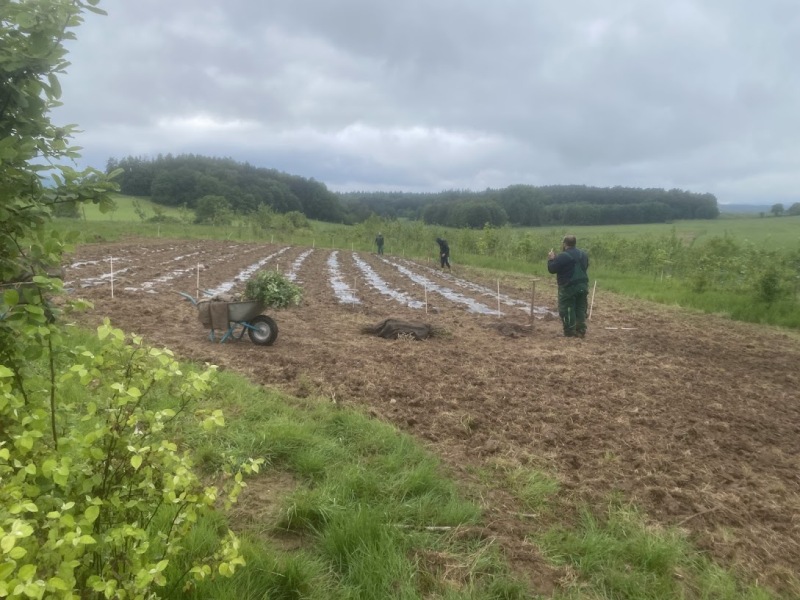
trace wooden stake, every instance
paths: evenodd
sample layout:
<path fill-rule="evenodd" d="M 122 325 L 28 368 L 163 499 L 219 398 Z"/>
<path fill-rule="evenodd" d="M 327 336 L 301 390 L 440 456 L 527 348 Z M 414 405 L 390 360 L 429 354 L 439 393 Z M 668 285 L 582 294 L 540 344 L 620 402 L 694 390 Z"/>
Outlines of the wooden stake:
<path fill-rule="evenodd" d="M 500 306 L 500 281 L 498 277 L 497 282 L 497 311 L 499 317 L 501 313 Z"/>
<path fill-rule="evenodd" d="M 595 281 L 592 293 L 590 306 L 589 313 L 587 318 L 589 319 L 591 318 L 594 300 L 597 283 L 596 279 Z"/>
<path fill-rule="evenodd" d="M 114 296 L 114 279 L 113 260 L 113 256 L 111 256 L 110 259 L 110 270 L 111 292 L 111 297 L 113 300 Z"/>
<path fill-rule="evenodd" d="M 425 285 L 424 290 L 425 306 L 425 310 L 427 316 L 428 313 L 428 298 L 427 285 Z"/>
<path fill-rule="evenodd" d="M 195 299 L 196 297 L 199 301 L 199 294 L 200 272 L 200 263 L 197 263 L 196 272 L 196 294 Z"/>
<path fill-rule="evenodd" d="M 531 327 L 534 323 L 534 311 L 535 301 L 536 283 L 536 279 L 532 279 L 532 287 L 531 304 L 530 309 Z"/>

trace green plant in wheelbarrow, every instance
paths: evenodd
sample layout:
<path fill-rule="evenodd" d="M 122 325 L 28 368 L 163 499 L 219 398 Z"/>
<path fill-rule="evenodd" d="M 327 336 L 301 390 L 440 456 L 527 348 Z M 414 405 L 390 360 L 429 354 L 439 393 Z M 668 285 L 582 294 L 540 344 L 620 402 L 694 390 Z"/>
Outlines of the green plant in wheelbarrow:
<path fill-rule="evenodd" d="M 280 309 L 299 304 L 302 297 L 302 291 L 300 287 L 290 281 L 283 275 L 277 271 L 266 270 L 255 273 L 247 282 L 244 293 L 245 302 L 240 303 L 246 312 L 255 311 L 257 315 L 247 314 L 240 315 L 242 319 L 233 319 L 236 307 L 229 305 L 229 312 L 233 320 L 247 321 L 248 334 L 252 342 L 259 345 L 271 345 L 277 337 L 278 331 L 276 322 L 269 316 L 260 314 L 265 308 Z M 252 308 L 247 309 L 248 303 Z"/>
<path fill-rule="evenodd" d="M 300 287 L 290 281 L 278 271 L 265 270 L 255 273 L 247 282 L 244 293 L 244 299 L 258 302 L 267 308 L 280 309 L 299 304 L 302 297 L 302 291 Z"/>

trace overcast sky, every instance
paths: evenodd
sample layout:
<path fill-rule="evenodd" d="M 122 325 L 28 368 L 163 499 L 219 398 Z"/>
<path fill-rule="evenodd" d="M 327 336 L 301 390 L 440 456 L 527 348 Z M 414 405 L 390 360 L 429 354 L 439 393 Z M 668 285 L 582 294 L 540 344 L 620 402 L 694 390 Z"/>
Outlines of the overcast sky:
<path fill-rule="evenodd" d="M 105 0 L 101 5 L 109 16 L 88 15 L 69 46 L 71 65 L 62 80 L 64 106 L 52 114 L 55 124 L 77 123 L 83 131 L 74 141 L 83 148 L 83 165 L 104 169 L 108 158 L 188 153 L 232 159 L 323 181 L 333 191 L 368 190 L 439 191 L 449 189 L 483 190 L 517 184 L 569 184 L 675 188 L 716 195 L 721 203 L 800 201 L 800 3 L 795 0 L 227 0 Z"/>

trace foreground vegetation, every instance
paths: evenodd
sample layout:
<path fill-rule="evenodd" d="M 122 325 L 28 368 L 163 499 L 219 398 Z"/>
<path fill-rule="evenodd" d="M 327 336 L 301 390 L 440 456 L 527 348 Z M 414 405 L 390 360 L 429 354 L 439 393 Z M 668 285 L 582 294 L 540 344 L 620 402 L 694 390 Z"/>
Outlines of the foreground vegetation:
<path fill-rule="evenodd" d="M 385 598 L 520 599 L 537 597 L 523 574 L 511 571 L 494 539 L 483 536 L 481 508 L 466 498 L 482 496 L 481 490 L 458 487 L 438 460 L 405 435 L 380 422 L 321 398 L 296 399 L 253 385 L 235 374 L 175 363 L 163 350 L 125 350 L 123 333 L 103 325 L 98 336 L 78 330 L 65 332 L 63 351 L 56 351 L 59 447 L 55 448 L 45 423 L 35 449 L 28 449 L 12 431 L 13 446 L 0 455 L 5 494 L 8 479 L 36 477 L 29 464 L 43 465 L 43 481 L 53 478 L 47 502 L 37 499 L 38 512 L 21 503 L 6 551 L 24 550 L 30 573 L 0 569 L 9 584 L 34 586 L 38 577 L 56 598 L 61 585 L 70 585 L 64 569 L 47 579 L 49 547 L 36 541 L 56 522 L 62 538 L 77 526 L 82 539 L 66 547 L 74 558 L 75 586 L 93 586 L 99 597 L 126 589 L 170 598 L 227 599 L 297 598 L 320 599 Z M 483 485 L 512 491 L 522 512 L 540 514 L 533 542 L 551 562 L 555 574 L 566 568 L 571 574 L 551 597 L 559 599 L 659 599 L 696 598 L 767 600 L 780 597 L 712 563 L 677 530 L 653 528 L 643 513 L 619 499 L 609 497 L 607 512 L 595 514 L 559 494 L 558 474 L 497 462 L 478 474 Z M 118 486 L 86 494 L 83 473 L 105 460 L 94 452 L 104 450 L 119 428 L 130 430 L 116 452 Z M 122 507 L 137 502 L 127 518 L 139 523 L 135 534 L 115 535 L 109 506 L 118 492 Z M 157 483 L 160 479 L 199 486 L 193 493 L 167 487 L 156 494 L 185 499 L 177 504 L 148 503 L 146 482 Z M 29 370 L 30 389 L 46 389 L 52 380 L 50 360 L 45 356 Z M 69 506 L 51 502 L 62 478 L 75 493 Z M 106 407 L 100 395 L 85 396 L 85 377 L 111 393 Z M 193 395 L 182 402 L 171 386 L 182 379 L 203 383 L 180 387 Z M 140 566 L 125 589 L 125 559 Z M 193 497 L 199 502 L 188 519 L 178 518 Z M 214 509 L 209 511 L 212 498 L 239 500 Z M 180 478 L 172 479 L 167 456 L 179 466 Z M 9 377 L 0 377 L 4 397 L 9 400 Z M 117 548 L 111 559 L 96 561 L 110 548 Z M 117 569 L 118 576 L 102 575 L 104 569 Z M 51 451 L 53 459 L 32 460 Z M 237 489 L 223 493 L 221 488 L 232 483 Z M 244 467 L 249 476 L 232 476 Z M 204 566 L 224 558 L 213 570 Z M 39 528 L 22 525 L 40 520 Z M 86 374 L 74 364 L 87 365 Z"/>

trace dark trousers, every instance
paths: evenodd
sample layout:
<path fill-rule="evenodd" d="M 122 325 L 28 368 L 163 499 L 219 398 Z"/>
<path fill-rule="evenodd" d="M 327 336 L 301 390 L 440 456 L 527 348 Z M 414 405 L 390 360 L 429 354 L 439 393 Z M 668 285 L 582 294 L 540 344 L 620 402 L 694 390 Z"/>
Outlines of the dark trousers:
<path fill-rule="evenodd" d="M 586 322 L 588 306 L 588 282 L 581 282 L 558 287 L 558 305 L 559 315 L 562 321 L 565 336 L 578 336 L 583 337 L 587 329 Z"/>
<path fill-rule="evenodd" d="M 449 257 L 447 254 L 441 254 L 441 268 L 445 267 L 450 268 Z"/>

